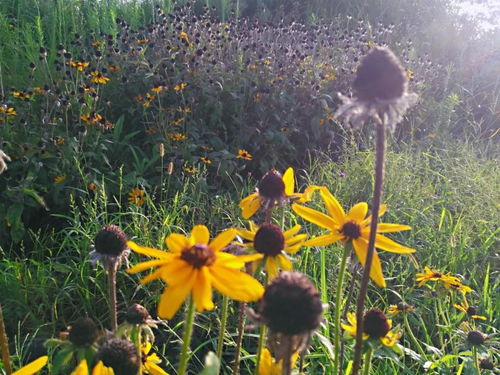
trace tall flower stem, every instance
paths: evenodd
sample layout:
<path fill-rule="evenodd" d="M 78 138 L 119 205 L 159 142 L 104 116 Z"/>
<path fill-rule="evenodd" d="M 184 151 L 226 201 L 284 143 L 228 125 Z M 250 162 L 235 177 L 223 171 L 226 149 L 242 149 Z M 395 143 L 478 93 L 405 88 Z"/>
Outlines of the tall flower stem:
<path fill-rule="evenodd" d="M 320 255 L 320 270 L 321 300 L 323 304 L 329 304 L 328 289 L 327 277 L 326 272 L 327 265 L 326 264 L 326 252 L 321 250 Z M 330 338 L 330 334 L 329 325 L 325 325 L 324 333 L 327 338 Z"/>
<path fill-rule="evenodd" d="M 375 247 L 375 242 L 379 217 L 379 212 L 381 201 L 383 186 L 385 150 L 386 142 L 385 135 L 385 121 L 376 121 L 376 149 L 375 172 L 375 179 L 374 194 L 372 204 L 372 218 L 370 226 L 370 231 L 367 254 L 362 277 L 357 303 L 356 317 L 357 321 L 355 351 L 353 365 L 353 375 L 357 375 L 360 368 L 363 343 L 363 320 L 364 306 L 366 297 L 369 278 Z"/>
<path fill-rule="evenodd" d="M 228 308 L 228 298 L 225 296 L 223 296 L 222 304 L 221 319 L 220 329 L 217 347 L 217 351 L 216 353 L 218 358 L 221 360 L 223 350 L 225 333 L 226 329 L 227 322 Z"/>
<path fill-rule="evenodd" d="M 190 344 L 193 328 L 195 309 L 194 299 L 192 297 L 189 299 L 189 303 L 185 321 L 185 324 L 183 338 L 183 344 L 181 349 L 180 360 L 179 366 L 177 374 L 180 375 L 184 375 L 186 372 L 189 355 L 189 350 Z"/>
<path fill-rule="evenodd" d="M 234 358 L 233 369 L 233 374 L 239 374 L 240 358 L 242 344 L 245 325 L 245 316 L 244 312 L 246 304 L 242 302 L 239 304 L 238 319 L 238 334 L 236 344 L 236 349 Z"/>
<path fill-rule="evenodd" d="M 257 352 L 256 366 L 255 371 L 255 375 L 259 375 L 259 367 L 261 359 L 261 354 L 264 348 L 264 344 L 267 332 L 266 326 L 262 324 L 259 329 L 259 338 Z"/>
<path fill-rule="evenodd" d="M 413 332 L 409 324 L 406 312 L 403 312 L 404 325 L 409 336 L 417 348 L 419 353 L 422 357 L 424 359 L 426 358 L 426 354 L 422 347 L 413 333 Z"/>
<path fill-rule="evenodd" d="M 473 356 L 474 367 L 476 368 L 478 374 L 481 374 L 481 370 L 479 365 L 477 349 L 476 346 L 473 346 L 472 350 Z"/>
<path fill-rule="evenodd" d="M 13 371 L 11 365 L 9 351 L 8 342 L 8 338 L 6 332 L 6 328 L 4 322 L 3 315 L 3 311 L 0 303 L 0 344 L 2 355 L 2 359 L 6 373 L 7 375 L 11 375 Z"/>
<path fill-rule="evenodd" d="M 116 285 L 116 279 L 117 265 L 115 261 L 110 261 L 107 266 L 108 282 L 109 302 L 110 308 L 111 328 L 114 333 L 118 327 L 117 320 L 117 308 Z"/>
<path fill-rule="evenodd" d="M 291 374 L 292 366 L 292 357 L 293 353 L 292 344 L 293 340 L 285 340 L 284 346 L 285 344 L 286 346 L 286 353 L 285 357 L 282 361 L 282 375 L 289 375 Z"/>
<path fill-rule="evenodd" d="M 371 368 L 371 360 L 373 352 L 373 349 L 369 348 L 365 354 L 365 359 L 364 364 L 363 375 L 369 375 Z"/>
<path fill-rule="evenodd" d="M 340 323 L 342 311 L 343 282 L 344 278 L 346 265 L 348 256 L 351 250 L 350 245 L 344 246 L 340 265 L 338 273 L 335 301 L 334 331 L 334 353 L 335 357 L 333 374 L 337 375 L 339 371 L 340 359 L 341 331 L 341 323 Z"/>

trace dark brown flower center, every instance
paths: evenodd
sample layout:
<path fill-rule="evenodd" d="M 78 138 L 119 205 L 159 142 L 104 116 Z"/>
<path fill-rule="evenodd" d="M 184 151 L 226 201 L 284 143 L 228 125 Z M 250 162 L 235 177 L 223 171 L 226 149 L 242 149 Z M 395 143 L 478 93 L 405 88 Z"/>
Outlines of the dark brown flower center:
<path fill-rule="evenodd" d="M 442 274 L 438 272 L 434 272 L 432 275 L 433 278 L 441 278 L 442 276 Z"/>
<path fill-rule="evenodd" d="M 470 345 L 476 346 L 484 344 L 486 337 L 480 332 L 476 330 L 472 330 L 474 331 L 470 331 L 467 336 L 467 340 Z"/>
<path fill-rule="evenodd" d="M 381 309 L 375 308 L 368 311 L 365 315 L 363 324 L 364 328 L 364 332 L 372 338 L 380 338 L 385 336 L 389 332 L 390 328 L 389 324 L 385 315 Z"/>
<path fill-rule="evenodd" d="M 477 315 L 477 312 L 475 308 L 471 306 L 469 307 L 468 307 L 466 311 L 468 316 L 470 317 L 474 315 Z"/>
<path fill-rule="evenodd" d="M 282 198 L 285 194 L 285 185 L 283 181 L 282 177 L 280 173 L 273 169 L 265 174 L 259 183 L 258 188 L 260 195 L 266 198 L 275 199 Z"/>
<path fill-rule="evenodd" d="M 203 266 L 208 266 L 212 265 L 215 261 L 216 257 L 212 250 L 205 244 L 198 243 L 188 249 L 183 250 L 180 258 L 192 265 L 195 268 L 200 268 Z"/>
<path fill-rule="evenodd" d="M 341 233 L 350 240 L 359 238 L 361 235 L 361 228 L 359 224 L 353 221 L 351 221 L 346 223 L 342 226 Z"/>
<path fill-rule="evenodd" d="M 277 225 L 269 223 L 264 223 L 255 234 L 254 243 L 254 247 L 257 252 L 264 254 L 267 256 L 275 256 L 279 255 L 284 248 L 285 243 L 285 239 L 283 234 L 281 230 Z"/>

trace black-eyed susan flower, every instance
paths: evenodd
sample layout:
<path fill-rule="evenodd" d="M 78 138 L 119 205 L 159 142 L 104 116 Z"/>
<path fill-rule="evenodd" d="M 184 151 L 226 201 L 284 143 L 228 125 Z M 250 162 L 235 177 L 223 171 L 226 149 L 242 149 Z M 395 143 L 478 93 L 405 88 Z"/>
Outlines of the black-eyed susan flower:
<path fill-rule="evenodd" d="M 89 66 L 89 62 L 77 61 L 68 61 L 66 64 L 77 69 L 78 72 L 83 72 L 83 70 Z"/>
<path fill-rule="evenodd" d="M 101 361 L 103 370 L 105 366 L 112 368 L 115 375 L 126 374 L 134 375 L 138 373 L 142 362 L 141 357 L 133 343 L 124 339 L 112 338 L 103 343 L 100 347 L 96 355 L 96 361 Z"/>
<path fill-rule="evenodd" d="M 405 313 L 412 312 L 414 307 L 404 302 L 399 302 L 398 304 L 394 305 L 390 305 L 388 309 L 388 313 L 394 316 L 395 315 L 397 315 L 401 313 Z"/>
<path fill-rule="evenodd" d="M 180 83 L 178 84 L 173 87 L 174 91 L 178 91 L 176 92 L 182 91 L 187 87 L 187 83 Z"/>
<path fill-rule="evenodd" d="M 419 283 L 418 286 L 421 286 L 426 283 L 430 281 L 437 281 L 441 282 L 443 286 L 447 289 L 455 290 L 460 291 L 464 294 L 472 292 L 471 288 L 463 284 L 459 278 L 448 273 L 445 274 L 437 270 L 433 270 L 426 266 L 425 265 L 423 273 L 416 273 L 416 279 Z"/>
<path fill-rule="evenodd" d="M 185 172 L 189 173 L 190 174 L 194 174 L 198 172 L 198 169 L 194 168 L 196 167 L 189 166 L 185 168 Z"/>
<path fill-rule="evenodd" d="M 156 353 L 149 354 L 153 345 L 149 342 L 145 342 L 141 347 L 142 358 L 142 362 L 141 367 L 143 373 L 154 375 L 169 375 L 162 368 L 158 366 L 158 363 L 161 363 L 161 360 Z"/>
<path fill-rule="evenodd" d="M 205 164 L 209 165 L 210 163 L 211 165 L 212 161 L 206 157 L 203 156 L 198 159 Z"/>
<path fill-rule="evenodd" d="M 424 267 L 424 272 L 422 273 L 417 273 L 416 276 L 416 281 L 420 283 L 418 285 L 419 287 L 430 281 L 435 281 L 440 280 L 443 276 L 443 274 L 437 270 L 433 270 L 431 269 L 427 266 Z"/>
<path fill-rule="evenodd" d="M 55 184 L 59 184 L 65 181 L 66 181 L 67 177 L 67 175 L 58 175 L 60 176 L 56 176 L 53 181 L 54 181 Z"/>
<path fill-rule="evenodd" d="M 196 225 L 192 230 L 189 237 L 175 233 L 168 236 L 165 240 L 168 251 L 160 250 L 141 246 L 133 242 L 128 242 L 129 247 L 135 252 L 156 258 L 156 259 L 138 264 L 127 271 L 132 274 L 154 267 L 158 267 L 155 271 L 141 280 L 141 285 L 161 277 L 168 285 L 160 299 L 158 310 L 158 315 L 169 320 L 174 316 L 184 300 L 191 294 L 195 304 L 197 311 L 211 310 L 215 307 L 212 298 L 212 287 L 230 298 L 244 302 L 251 302 L 259 299 L 264 292 L 262 285 L 250 275 L 240 271 L 246 263 L 262 258 L 262 254 L 236 256 L 221 251 L 233 240 L 237 233 L 236 229 L 229 229 L 216 236 L 211 242 L 208 229 L 203 225 Z"/>
<path fill-rule="evenodd" d="M 302 193 L 298 193 L 294 191 L 295 187 L 294 174 L 293 168 L 289 167 L 282 177 L 279 172 L 274 169 L 267 172 L 260 181 L 255 193 L 250 194 L 240 202 L 239 206 L 242 211 L 242 216 L 247 219 L 254 215 L 260 209 L 266 210 L 275 206 L 280 206 L 288 203 L 290 199 L 296 198 L 301 202 L 306 202 L 311 199 L 312 192 L 320 187 L 314 186 L 310 186 Z"/>
<path fill-rule="evenodd" d="M 466 297 L 464 295 L 463 302 L 460 304 L 454 304 L 453 306 L 464 313 L 470 318 L 473 319 L 485 320 L 488 319 L 484 316 L 482 316 L 477 314 L 477 310 L 472 306 L 469 306 L 468 302 Z"/>
<path fill-rule="evenodd" d="M 154 342 L 155 336 L 151 328 L 158 328 L 156 319 L 154 321 L 145 307 L 139 304 L 135 303 L 128 308 L 125 317 L 125 322 L 120 325 L 115 333 L 116 337 L 141 337 L 143 342 Z"/>
<path fill-rule="evenodd" d="M 238 155 L 237 153 L 236 158 L 250 161 L 251 159 L 252 161 L 252 155 L 247 151 L 243 149 L 239 149 L 238 151 Z"/>
<path fill-rule="evenodd" d="M 99 84 L 104 84 L 108 83 L 109 80 L 110 82 L 110 78 L 106 77 L 100 72 L 96 70 L 95 70 L 90 73 L 91 75 L 91 82 Z"/>
<path fill-rule="evenodd" d="M 131 204 L 136 205 L 140 208 L 144 203 L 146 201 L 145 190 L 137 188 L 133 188 L 128 194 L 128 202 Z"/>
<path fill-rule="evenodd" d="M 111 264 L 116 264 L 116 266 L 120 266 L 123 261 L 128 269 L 128 258 L 130 251 L 127 246 L 127 236 L 117 225 L 108 225 L 101 228 L 95 237 L 93 247 L 89 255 L 90 262 L 94 266 L 99 262 L 103 263 L 107 270 Z"/>
<path fill-rule="evenodd" d="M 468 286 L 463 284 L 459 278 L 455 276 L 450 276 L 448 277 L 444 277 L 440 280 L 443 282 L 443 286 L 447 289 L 453 290 L 455 291 L 459 291 L 463 294 L 471 293 L 473 289 Z"/>
<path fill-rule="evenodd" d="M 99 361 L 94 367 L 92 370 L 91 375 L 115 375 L 115 373 L 111 367 L 108 367 L 104 366 L 103 362 Z M 70 374 L 72 375 L 88 375 L 89 373 L 89 367 L 86 360 L 84 358 L 79 364 L 75 370 Z"/>
<path fill-rule="evenodd" d="M 325 246 L 336 242 L 340 240 L 345 244 L 350 241 L 360 262 L 363 266 L 366 260 L 370 230 L 371 216 L 367 216 L 368 210 L 368 206 L 366 202 L 362 202 L 357 204 L 351 208 L 348 214 L 345 213 L 342 207 L 336 199 L 326 187 L 320 187 L 320 193 L 329 214 L 329 216 L 319 211 L 297 204 L 293 204 L 292 208 L 298 215 L 316 225 L 329 230 L 328 234 L 313 238 L 305 242 L 304 246 Z M 411 226 L 389 223 L 379 223 L 377 227 L 377 233 L 375 241 L 375 247 L 385 251 L 402 254 L 406 254 L 415 252 L 415 250 L 401 245 L 378 233 L 386 233 L 402 231 L 411 229 Z M 370 277 L 378 286 L 385 287 L 386 285 L 382 271 L 381 261 L 376 250 L 373 256 L 373 262 L 370 271 Z M 386 210 L 386 206 L 382 204 L 379 215 L 382 216 Z"/>
<path fill-rule="evenodd" d="M 43 356 L 29 363 L 18 370 L 12 373 L 12 375 L 33 375 L 40 371 L 47 363 L 48 361 L 48 356 Z"/>
<path fill-rule="evenodd" d="M 255 225 L 251 220 L 249 223 L 249 230 L 243 229 L 238 229 L 238 234 L 245 240 L 250 241 L 240 244 L 243 246 L 254 250 L 258 253 L 263 254 L 265 258 L 257 260 L 253 264 L 254 271 L 263 260 L 265 263 L 265 268 L 270 280 L 274 278 L 278 275 L 280 269 L 288 271 L 293 269 L 292 263 L 286 254 L 294 254 L 298 252 L 307 237 L 306 233 L 297 235 L 302 226 L 297 225 L 287 231 L 283 232 L 279 226 L 271 223 L 263 223 L 260 227 Z"/>
<path fill-rule="evenodd" d="M 377 308 L 373 308 L 365 313 L 363 323 L 364 330 L 363 335 L 364 340 L 370 339 L 379 340 L 385 347 L 391 347 L 395 345 L 397 341 L 401 336 L 401 333 L 397 330 L 392 330 L 392 320 L 387 318 L 383 312 L 383 311 Z M 356 337 L 357 322 L 355 313 L 349 312 L 347 315 L 347 320 L 349 324 L 341 324 L 342 328 L 352 337 Z"/>
<path fill-rule="evenodd" d="M 265 348 L 262 352 L 259 364 L 259 368 L 258 373 L 260 375 L 282 375 L 283 360 L 277 361 L 273 358 L 269 349 Z M 292 357 L 291 362 L 291 367 L 293 368 L 297 359 L 299 355 L 298 352 L 295 352 Z"/>
<path fill-rule="evenodd" d="M 167 136 L 170 140 L 175 141 L 180 141 L 185 140 L 188 138 L 185 134 L 179 133 L 167 133 Z"/>

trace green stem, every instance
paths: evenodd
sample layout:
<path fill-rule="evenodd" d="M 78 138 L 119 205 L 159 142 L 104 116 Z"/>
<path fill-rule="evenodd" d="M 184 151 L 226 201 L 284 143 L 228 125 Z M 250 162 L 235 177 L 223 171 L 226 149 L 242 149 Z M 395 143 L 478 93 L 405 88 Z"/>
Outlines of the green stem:
<path fill-rule="evenodd" d="M 184 333 L 183 338 L 183 344 L 181 350 L 180 361 L 178 371 L 178 375 L 184 375 L 186 372 L 189 355 L 189 350 L 193 327 L 195 312 L 195 307 L 194 300 L 192 297 L 189 299 L 189 303 L 185 321 Z"/>
<path fill-rule="evenodd" d="M 255 375 L 259 375 L 259 367 L 261 358 L 261 354 L 264 348 L 264 343 L 266 335 L 267 330 L 265 325 L 261 325 L 259 331 L 259 338 L 257 351 L 256 364 L 255 371 Z"/>
<path fill-rule="evenodd" d="M 108 274 L 109 303 L 110 307 L 111 328 L 114 333 L 117 328 L 117 308 L 116 285 L 116 276 L 117 266 L 116 262 L 110 261 L 107 268 Z"/>
<path fill-rule="evenodd" d="M 407 315 L 404 311 L 403 313 L 404 325 L 405 325 L 406 331 L 410 338 L 413 342 L 416 347 L 417 347 L 418 351 L 424 360 L 426 358 L 426 354 L 422 347 L 413 333 L 408 321 Z"/>
<path fill-rule="evenodd" d="M 13 371 L 11 365 L 9 351 L 8 343 L 8 339 L 4 322 L 3 315 L 3 311 L 0 303 L 0 344 L 2 355 L 2 361 L 3 361 L 6 373 L 8 375 L 12 374 Z"/>
<path fill-rule="evenodd" d="M 474 345 L 472 349 L 473 357 L 474 366 L 476 369 L 478 374 L 481 374 L 480 366 L 479 365 L 477 349 Z"/>
<path fill-rule="evenodd" d="M 336 290 L 335 303 L 334 331 L 334 369 L 333 374 L 337 375 L 339 371 L 340 357 L 341 335 L 341 329 L 342 301 L 343 293 L 342 295 L 343 288 L 343 284 L 347 260 L 349 254 L 351 250 L 350 246 L 346 244 L 343 250 L 340 266 L 338 273 L 338 277 Z"/>
<path fill-rule="evenodd" d="M 221 319 L 220 329 L 218 342 L 217 347 L 217 351 L 216 353 L 218 358 L 222 361 L 222 356 L 224 341 L 225 334 L 227 322 L 228 308 L 228 298 L 225 296 L 223 296 L 222 304 Z"/>
<path fill-rule="evenodd" d="M 321 296 L 321 300 L 323 304 L 327 304 L 329 303 L 328 292 L 327 277 L 326 272 L 327 265 L 326 264 L 326 250 L 325 252 L 324 250 L 320 252 L 320 274 Z M 325 323 L 324 333 L 327 338 L 331 337 L 330 336 L 329 325 Z"/>
<path fill-rule="evenodd" d="M 244 312 L 246 304 L 247 303 L 239 302 L 238 321 L 238 334 L 236 344 L 236 348 L 234 357 L 233 370 L 233 374 L 238 374 L 239 372 L 240 360 L 241 350 L 245 325 L 245 319 L 246 317 Z"/>
<path fill-rule="evenodd" d="M 363 375 L 369 375 L 371 368 L 371 361 L 373 350 L 374 349 L 369 348 L 365 354 L 365 360 L 363 372 Z"/>

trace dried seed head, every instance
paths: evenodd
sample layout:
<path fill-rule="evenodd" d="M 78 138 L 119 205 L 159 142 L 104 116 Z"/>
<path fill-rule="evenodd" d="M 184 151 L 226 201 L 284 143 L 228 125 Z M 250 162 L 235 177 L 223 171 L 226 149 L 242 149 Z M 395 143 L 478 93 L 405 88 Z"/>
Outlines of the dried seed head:
<path fill-rule="evenodd" d="M 364 316 L 364 320 L 363 322 L 364 332 L 372 338 L 379 338 L 383 337 L 390 331 L 390 327 L 386 317 L 383 311 L 377 308 L 369 310 Z"/>
<path fill-rule="evenodd" d="M 407 74 L 396 56 L 388 48 L 380 47 L 376 47 L 369 52 L 362 60 L 357 70 L 357 73 L 353 85 L 356 94 L 359 99 L 368 101 L 385 100 L 390 100 L 400 98 L 407 91 L 408 81 Z"/>
<path fill-rule="evenodd" d="M 273 199 L 277 199 L 282 198 L 285 194 L 285 185 L 283 181 L 282 177 L 280 173 L 274 169 L 272 169 L 265 174 L 259 183 L 258 188 L 260 195 L 266 198 Z"/>
<path fill-rule="evenodd" d="M 495 367 L 493 362 L 487 358 L 482 358 L 480 361 L 479 366 L 481 369 L 490 370 L 494 370 L 494 366 Z"/>
<path fill-rule="evenodd" d="M 115 225 L 109 225 L 103 227 L 98 233 L 95 238 L 94 242 L 96 251 L 101 254 L 109 255 L 114 256 L 118 256 L 122 254 L 127 248 L 126 241 L 127 243 L 127 237 L 123 231 L 119 227 Z"/>
<path fill-rule="evenodd" d="M 474 346 L 478 346 L 484 344 L 486 339 L 485 335 L 479 331 L 475 330 L 468 332 L 467 338 L 467 342 L 471 345 Z"/>
<path fill-rule="evenodd" d="M 263 254 L 267 256 L 275 256 L 279 255 L 284 248 L 285 243 L 285 239 L 280 227 L 274 224 L 270 223 L 264 223 L 258 230 L 255 235 L 254 242 L 254 247 L 256 251 Z"/>
<path fill-rule="evenodd" d="M 90 345 L 94 343 L 98 336 L 98 330 L 96 325 L 93 320 L 87 317 L 81 317 L 74 322 L 71 326 L 69 330 L 69 338 L 70 342 L 77 346 L 81 346 Z"/>
<path fill-rule="evenodd" d="M 104 343 L 100 348 L 96 356 L 96 361 L 102 361 L 104 365 L 113 369 L 115 375 L 134 375 L 138 373 L 140 367 L 141 361 L 134 344 L 127 340 L 114 338 Z"/>
<path fill-rule="evenodd" d="M 323 309 L 319 294 L 314 286 L 306 276 L 297 272 L 282 272 L 277 278 L 273 279 L 266 289 L 263 297 L 260 302 L 259 308 L 259 312 L 264 323 L 269 327 L 271 331 L 291 335 L 301 334 L 315 330 L 319 325 L 322 319 L 322 311 Z"/>
<path fill-rule="evenodd" d="M 137 304 L 132 304 L 134 305 L 130 306 L 125 316 L 125 319 L 128 323 L 133 324 L 146 324 L 151 318 L 150 314 L 144 306 Z"/>

